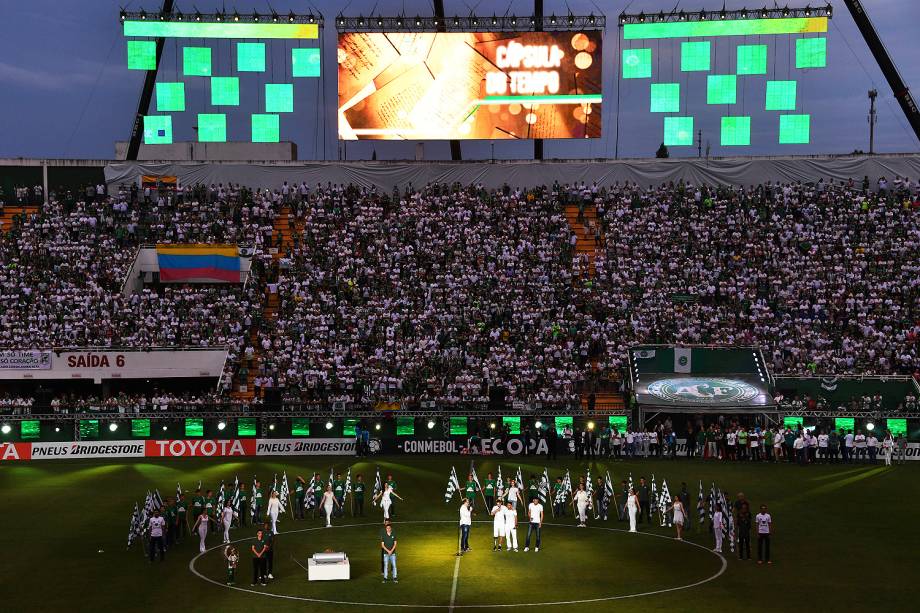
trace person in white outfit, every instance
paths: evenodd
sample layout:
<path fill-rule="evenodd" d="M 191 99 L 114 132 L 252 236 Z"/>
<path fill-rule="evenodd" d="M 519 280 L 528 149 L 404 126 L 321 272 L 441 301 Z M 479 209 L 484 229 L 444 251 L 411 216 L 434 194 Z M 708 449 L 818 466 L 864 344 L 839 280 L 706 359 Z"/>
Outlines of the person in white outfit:
<path fill-rule="evenodd" d="M 271 521 L 271 526 L 272 534 L 277 534 L 277 522 L 281 507 L 280 500 L 277 491 L 273 491 L 267 505 L 267 514 Z"/>
<path fill-rule="evenodd" d="M 672 522 L 675 527 L 677 534 L 677 540 L 682 540 L 682 535 L 685 518 L 685 510 L 683 505 L 679 496 L 676 496 L 673 504 L 667 510 L 673 512 L 673 517 Z"/>
<path fill-rule="evenodd" d="M 721 505 L 717 503 L 716 510 L 713 516 L 713 531 L 715 539 L 715 546 L 714 551 L 717 553 L 722 553 L 723 531 L 725 522 Z"/>
<path fill-rule="evenodd" d="M 230 534 L 230 528 L 234 518 L 236 515 L 230 502 L 227 502 L 221 513 L 222 522 L 224 530 L 223 544 L 230 544 L 229 532 Z"/>
<path fill-rule="evenodd" d="M 502 512 L 505 520 L 504 527 L 506 539 L 506 550 L 511 551 L 518 552 L 517 528 L 518 516 L 516 511 L 509 501 Z"/>
<path fill-rule="evenodd" d="M 328 484 L 322 498 L 320 505 L 326 516 L 326 527 L 331 527 L 331 519 L 334 508 L 338 503 L 332 490 L 332 485 Z"/>
<path fill-rule="evenodd" d="M 587 512 L 586 512 L 589 498 L 584 483 L 579 483 L 577 490 L 573 496 L 572 501 L 573 508 L 577 510 L 577 513 L 579 522 L 578 527 L 586 527 Z"/>
<path fill-rule="evenodd" d="M 200 540 L 200 545 L 199 549 L 200 553 L 204 553 L 206 550 L 206 539 L 209 529 L 209 522 L 214 520 L 206 513 L 201 513 L 198 517 L 193 527 L 193 532 L 197 530 Z"/>
<path fill-rule="evenodd" d="M 891 466 L 891 460 L 894 447 L 894 442 L 892 434 L 890 431 L 886 431 L 882 444 L 882 449 L 885 462 L 885 466 Z"/>
<path fill-rule="evenodd" d="M 395 497 L 400 500 L 403 500 L 393 489 L 389 483 L 387 483 L 382 491 L 378 493 L 374 500 L 380 500 L 380 505 L 383 510 L 384 516 L 384 521 L 390 518 L 389 511 L 392 504 L 392 497 Z"/>
<path fill-rule="evenodd" d="M 630 527 L 629 532 L 633 533 L 637 532 L 636 525 L 637 527 L 637 515 L 641 510 L 641 508 L 636 490 L 633 487 L 630 491 L 626 504 L 629 518 L 629 523 Z"/>
<path fill-rule="evenodd" d="M 501 551 L 506 534 L 505 523 L 506 525 L 505 506 L 499 502 L 496 502 L 490 511 L 490 514 L 493 518 L 493 551 Z"/>

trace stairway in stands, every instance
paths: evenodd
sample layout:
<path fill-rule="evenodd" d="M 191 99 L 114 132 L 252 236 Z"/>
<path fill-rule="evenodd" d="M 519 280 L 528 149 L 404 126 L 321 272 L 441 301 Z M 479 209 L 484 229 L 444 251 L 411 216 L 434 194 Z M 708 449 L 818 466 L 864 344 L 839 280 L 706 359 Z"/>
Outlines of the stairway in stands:
<path fill-rule="evenodd" d="M 578 204 L 569 204 L 565 206 L 565 212 L 566 218 L 571 229 L 577 235 L 576 253 L 587 255 L 589 264 L 586 275 L 592 277 L 594 274 L 593 262 L 598 249 L 595 245 L 594 236 L 589 227 L 598 224 L 596 209 L 593 205 L 587 205 L 584 211 L 583 220 L 579 222 L 578 215 Z M 603 243 L 603 234 L 601 239 Z"/>
<path fill-rule="evenodd" d="M 587 255 L 589 264 L 585 274 L 589 278 L 594 276 L 594 263 L 596 255 L 602 247 L 595 244 L 594 235 L 590 228 L 594 225 L 598 225 L 597 212 L 593 204 L 587 205 L 584 210 L 582 221 L 578 220 L 578 204 L 570 204 L 565 206 L 565 213 L 568 224 L 577 237 L 576 253 Z M 599 389 L 595 394 L 595 405 L 593 413 L 589 411 L 589 391 L 583 392 L 581 396 L 581 407 L 584 414 L 589 417 L 598 417 L 614 412 L 622 411 L 625 407 L 625 402 L 622 394 L 616 391 Z M 615 384 L 607 379 L 600 382 L 600 387 L 610 387 Z M 596 372 L 598 368 L 597 362 L 592 360 L 591 369 Z M 601 245 L 603 245 L 604 238 L 602 233 L 601 238 Z"/>
<path fill-rule="evenodd" d="M 38 205 L 8 205 L 3 208 L 3 212 L 0 216 L 0 233 L 5 233 L 12 229 L 14 217 L 21 214 L 29 215 L 38 212 Z"/>
<path fill-rule="evenodd" d="M 246 382 L 242 381 L 238 372 L 235 376 L 231 396 L 236 399 L 249 400 L 254 399 L 254 380 L 258 372 L 258 367 L 261 360 L 261 345 L 259 341 L 258 330 L 254 328 L 250 333 L 251 342 L 255 350 Z M 281 247 L 272 256 L 275 261 L 280 260 L 291 247 L 293 243 L 292 237 L 294 232 L 302 231 L 302 224 L 296 224 L 293 228 L 289 221 L 290 207 L 285 204 L 274 220 L 273 227 L 273 244 L 275 244 L 280 233 L 282 240 Z M 268 328 L 273 325 L 278 316 L 280 301 L 277 293 L 270 293 L 266 283 L 263 289 L 264 295 L 262 328 Z M 246 391 L 240 391 L 240 385 L 246 385 Z"/>

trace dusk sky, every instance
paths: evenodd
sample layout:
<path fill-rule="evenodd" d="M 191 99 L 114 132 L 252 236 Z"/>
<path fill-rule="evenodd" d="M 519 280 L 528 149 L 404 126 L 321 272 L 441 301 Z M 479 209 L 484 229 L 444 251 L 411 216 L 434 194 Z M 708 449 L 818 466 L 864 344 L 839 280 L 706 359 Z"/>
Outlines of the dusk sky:
<path fill-rule="evenodd" d="M 118 17 L 120 3 L 113 0 L 0 0 L 0 157 L 113 158 L 115 141 L 128 139 L 145 73 L 127 69 L 125 44 Z M 789 66 L 789 50 L 795 46 L 791 36 L 761 37 L 771 48 L 770 79 L 794 78 L 799 82 L 797 112 L 811 114 L 811 145 L 777 145 L 777 113 L 763 111 L 763 77 L 749 77 L 730 113 L 751 115 L 751 147 L 720 147 L 717 125 L 726 108 L 705 105 L 704 76 L 692 75 L 684 90 L 689 96 L 684 113 L 694 115 L 713 156 L 843 153 L 868 148 L 868 89 L 879 90 L 876 150 L 882 152 L 918 152 L 920 146 L 843 2 L 836 2 L 828 34 L 828 67 L 804 71 Z M 662 1 L 545 0 L 545 13 L 606 14 L 608 23 L 603 42 L 604 84 L 602 139 L 545 142 L 545 158 L 652 157 L 662 137 L 662 116 L 648 110 L 648 81 L 620 80 L 619 109 L 616 104 L 620 48 L 617 15 L 626 8 L 629 13 L 671 11 L 678 0 Z M 324 77 L 320 80 L 298 79 L 295 88 L 295 110 L 281 119 L 281 139 L 297 142 L 300 159 L 338 159 L 341 148 L 336 137 L 335 111 L 337 103 L 335 14 L 369 15 L 374 5 L 378 14 L 432 15 L 429 0 L 333 2 L 314 0 L 314 6 L 325 15 L 326 25 L 322 40 Z M 915 0 L 863 0 L 864 5 L 906 83 L 920 96 L 920 3 Z M 467 15 L 473 7 L 478 15 L 530 15 L 533 2 L 446 1 L 447 15 Z M 373 150 L 381 160 L 413 158 L 415 142 L 348 142 L 348 159 L 369 158 Z M 193 126 L 196 112 L 209 112 L 203 87 L 187 86 L 187 110 L 174 119 L 175 141 L 196 139 Z M 267 1 L 238 0 L 224 3 L 196 0 L 197 8 L 205 13 L 220 8 L 241 13 L 270 12 Z M 532 141 L 494 141 L 497 158 L 526 158 L 532 156 Z M 735 45 L 745 39 L 721 40 L 716 45 L 713 72 L 728 72 Z M 168 42 L 161 65 L 161 80 L 176 79 L 175 53 L 181 43 Z M 492 141 L 463 142 L 463 158 L 488 158 Z M 276 0 L 270 5 L 279 13 L 311 11 L 310 3 Z M 427 159 L 450 158 L 447 142 L 428 142 L 424 152 Z M 270 70 L 282 72 L 289 47 L 271 46 Z M 247 130 L 228 114 L 230 141 L 248 138 Z M 678 4 L 684 10 L 721 9 L 720 0 Z M 157 11 L 159 1 L 125 1 L 129 10 Z M 225 40 L 218 49 L 214 62 L 230 63 L 229 45 Z M 256 112 L 257 102 L 243 95 L 239 114 Z M 658 80 L 674 72 L 666 59 L 655 67 Z M 761 3 L 728 1 L 727 9 L 760 8 Z M 674 147 L 671 156 L 696 156 L 696 147 Z M 196 9 L 188 0 L 177 0 L 178 9 L 191 13 Z M 664 43 L 653 53 L 667 59 L 672 50 Z"/>

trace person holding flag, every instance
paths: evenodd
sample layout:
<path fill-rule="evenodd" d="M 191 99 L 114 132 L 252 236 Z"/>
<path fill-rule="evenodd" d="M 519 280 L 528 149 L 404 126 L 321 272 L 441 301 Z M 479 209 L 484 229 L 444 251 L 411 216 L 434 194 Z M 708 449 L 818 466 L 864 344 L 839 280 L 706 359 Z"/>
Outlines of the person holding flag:
<path fill-rule="evenodd" d="M 397 483 L 394 478 L 392 474 L 388 474 L 385 484 L 390 486 L 391 492 L 395 493 L 397 490 Z M 389 511 L 389 517 L 394 519 L 395 515 L 395 501 L 391 501 L 391 505 Z"/>
<path fill-rule="evenodd" d="M 721 503 L 716 503 L 715 507 L 715 511 L 713 515 L 713 532 L 715 540 L 715 547 L 713 551 L 717 553 L 722 553 L 723 534 L 723 530 L 725 527 L 725 521 L 723 515 L 722 507 Z"/>
<path fill-rule="evenodd" d="M 188 514 L 188 505 L 184 495 L 181 492 L 178 496 L 175 507 L 175 522 L 174 526 L 175 530 L 175 543 L 178 544 L 185 536 L 189 535 Z"/>
<path fill-rule="evenodd" d="M 237 510 L 239 514 L 240 527 L 245 527 L 247 523 L 247 519 L 250 515 L 249 495 L 247 494 L 247 490 L 245 482 L 240 482 L 239 487 Z"/>
<path fill-rule="evenodd" d="M 267 506 L 267 514 L 271 522 L 271 534 L 277 534 L 277 523 L 279 514 L 281 510 L 281 502 L 277 491 L 272 491 Z"/>
<path fill-rule="evenodd" d="M 205 506 L 205 500 L 200 487 L 195 490 L 195 494 L 192 499 L 192 522 L 196 521 L 199 515 L 204 512 Z M 146 509 L 146 503 L 145 505 L 145 511 Z"/>
<path fill-rule="evenodd" d="M 565 509 L 566 495 L 563 477 L 557 477 L 556 481 L 553 486 L 553 513 L 555 517 L 565 516 Z"/>
<path fill-rule="evenodd" d="M 464 487 L 464 496 L 469 502 L 469 506 L 472 511 L 475 507 L 475 495 L 478 490 L 472 472 L 468 474 L 468 480 Z"/>
<path fill-rule="evenodd" d="M 323 499 L 324 497 L 326 488 L 323 484 L 322 480 L 317 473 L 314 473 L 313 484 L 313 498 L 312 507 L 314 520 L 318 509 L 321 514 L 322 512 Z"/>
<path fill-rule="evenodd" d="M 489 472 L 484 482 L 483 490 L 486 506 L 489 508 L 493 508 L 495 504 L 495 492 L 496 494 L 495 480 L 491 472 Z"/>
<path fill-rule="evenodd" d="M 251 492 L 251 517 L 253 525 L 261 522 L 264 510 L 263 509 L 263 493 L 261 489 L 261 484 L 254 476 Z"/>
<path fill-rule="evenodd" d="M 604 480 L 600 475 L 596 479 L 596 483 L 592 493 L 595 499 L 594 509 L 595 513 L 594 519 L 597 520 L 602 519 L 606 522 L 609 502 L 609 496 L 606 491 Z"/>
<path fill-rule="evenodd" d="M 340 517 L 344 515 L 345 482 L 342 478 L 341 473 L 338 473 L 332 483 L 333 491 L 337 502 L 336 509 L 336 517 Z"/>

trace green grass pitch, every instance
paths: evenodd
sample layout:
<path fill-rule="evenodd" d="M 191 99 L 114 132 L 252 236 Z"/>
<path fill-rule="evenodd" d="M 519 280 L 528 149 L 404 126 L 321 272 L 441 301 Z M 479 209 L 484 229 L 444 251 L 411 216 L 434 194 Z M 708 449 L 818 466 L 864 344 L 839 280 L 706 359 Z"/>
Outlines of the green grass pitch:
<path fill-rule="evenodd" d="M 462 482 L 470 463 L 467 457 L 405 457 L 353 458 L 284 458 L 260 460 L 186 460 L 106 463 L 90 460 L 5 466 L 0 474 L 4 513 L 0 536 L 7 558 L 5 611 L 146 611 L 163 606 L 209 611 L 339 611 L 388 610 L 370 604 L 400 604 L 400 611 L 449 609 L 452 597 L 456 611 L 474 605 L 537 605 L 541 603 L 589 601 L 555 606 L 560 611 L 608 611 L 625 605 L 647 611 L 688 611 L 792 608 L 801 598 L 820 607 L 845 600 L 847 609 L 868 607 L 896 611 L 912 609 L 917 573 L 916 493 L 920 475 L 915 466 L 811 466 L 728 464 L 697 461 L 599 462 L 590 464 L 592 477 L 609 470 L 617 482 L 626 475 L 666 478 L 673 495 L 685 480 L 689 487 L 694 521 L 698 482 L 716 482 L 728 496 L 743 490 L 754 506 L 767 502 L 774 519 L 773 566 L 761 566 L 726 553 L 727 566 L 719 576 L 723 561 L 711 552 L 712 537 L 693 526 L 684 544 L 673 540 L 673 529 L 645 526 L 641 535 L 628 534 L 614 516 L 606 522 L 589 520 L 589 529 L 576 529 L 572 516 L 547 520 L 540 553 L 491 552 L 491 522 L 473 524 L 471 552 L 457 561 L 457 501 L 445 505 L 443 496 L 450 465 L 456 466 Z M 282 515 L 275 559 L 275 582 L 252 589 L 248 541 L 242 541 L 236 591 L 226 587 L 218 534 L 209 537 L 209 551 L 191 565 L 198 553 L 196 536 L 167 551 L 166 562 L 149 564 L 138 545 L 125 549 L 130 512 L 149 487 L 172 496 L 177 483 L 192 491 L 200 478 L 206 488 L 237 476 L 249 483 L 255 472 L 266 485 L 274 473 L 327 475 L 332 465 L 344 473 L 350 465 L 372 487 L 376 467 L 394 474 L 405 502 L 396 502 L 399 584 L 381 584 L 378 532 L 382 516 L 378 508 L 366 505 L 366 517 L 335 519 L 336 528 L 326 529 L 319 517 L 299 522 Z M 306 582 L 306 573 L 291 558 L 305 565 L 309 555 L 327 548 L 346 551 L 352 563 L 351 582 Z M 523 474 L 542 473 L 544 462 L 523 458 L 501 461 L 505 477 L 514 473 L 520 460 Z M 551 478 L 570 468 L 575 481 L 589 464 L 567 460 L 549 464 Z M 480 478 L 497 467 L 497 458 L 476 458 Z M 233 530 L 233 540 L 251 538 L 252 529 Z M 519 536 L 521 549 L 527 528 L 522 515 Z M 477 520 L 489 520 L 479 499 Z M 532 611 L 542 607 L 513 606 L 502 609 Z"/>

